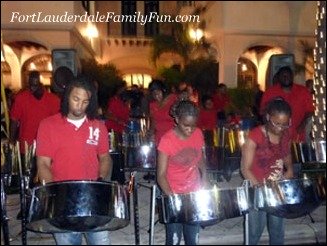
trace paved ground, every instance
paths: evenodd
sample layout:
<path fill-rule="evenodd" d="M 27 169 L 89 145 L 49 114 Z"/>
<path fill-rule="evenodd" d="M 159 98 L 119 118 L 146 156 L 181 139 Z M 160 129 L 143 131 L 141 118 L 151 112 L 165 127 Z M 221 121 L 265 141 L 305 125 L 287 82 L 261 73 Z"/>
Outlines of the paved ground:
<path fill-rule="evenodd" d="M 289 245 L 308 244 L 326 244 L 326 207 L 325 203 L 311 213 L 311 216 L 315 223 L 313 223 L 309 215 L 294 219 L 285 219 L 285 244 Z M 214 225 L 206 227 L 200 231 L 200 244 L 205 245 L 242 245 L 244 241 L 243 217 L 237 217 L 228 219 Z M 150 212 L 151 188 L 154 183 L 151 180 L 150 184 L 142 179 L 144 173 L 137 173 L 136 178 L 141 184 L 138 191 L 140 238 L 140 244 L 149 244 Z M 17 194 L 7 195 L 7 212 L 9 219 L 9 228 L 11 241 L 10 245 L 22 245 L 21 236 L 21 222 L 15 218 L 20 208 L 19 195 Z M 136 244 L 135 237 L 133 209 L 131 205 L 131 219 L 129 225 L 123 228 L 110 233 L 113 245 L 125 245 Z M 27 231 L 27 244 L 32 245 L 54 245 L 55 242 L 51 234 L 37 233 Z M 159 245 L 163 245 L 165 241 L 165 231 L 164 224 L 156 223 L 154 227 L 153 240 L 153 244 Z M 242 180 L 238 171 L 234 171 L 229 181 L 223 180 L 218 184 L 222 187 L 237 187 L 242 185 Z M 265 229 L 261 239 L 260 244 L 268 244 L 268 235 Z M 4 245 L 2 231 L 1 232 L 1 245 Z M 210 179 L 217 179 L 213 174 Z M 158 216 L 156 213 L 155 217 L 157 221 Z"/>

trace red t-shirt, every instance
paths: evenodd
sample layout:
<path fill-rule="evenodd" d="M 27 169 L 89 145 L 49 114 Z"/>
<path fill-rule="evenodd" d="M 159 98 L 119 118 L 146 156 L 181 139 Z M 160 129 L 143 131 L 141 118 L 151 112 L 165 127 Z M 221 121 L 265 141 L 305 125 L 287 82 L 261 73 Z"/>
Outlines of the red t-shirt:
<path fill-rule="evenodd" d="M 208 130 L 212 130 L 216 128 L 217 126 L 217 111 L 215 110 L 209 110 L 201 109 L 199 114 L 198 123 L 198 127 L 201 129 Z"/>
<path fill-rule="evenodd" d="M 40 100 L 36 99 L 28 89 L 17 94 L 16 96 L 10 112 L 10 118 L 14 120 L 19 121 L 19 136 L 18 140 L 20 141 L 21 152 L 25 153 L 24 141 L 31 145 L 36 138 L 39 125 L 40 121 L 46 118 L 59 112 L 60 104 L 60 99 L 55 95 L 46 91 L 44 93 Z"/>
<path fill-rule="evenodd" d="M 108 132 L 103 122 L 96 120 L 90 120 L 86 119 L 80 128 L 76 128 L 72 123 L 68 122 L 66 117 L 64 117 L 60 114 L 56 114 L 41 121 L 37 136 L 36 151 L 36 155 L 50 157 L 52 160 L 51 169 L 53 176 L 53 181 L 76 180 L 96 180 L 99 175 L 99 163 L 98 156 L 109 152 L 108 136 Z"/>
<path fill-rule="evenodd" d="M 174 94 L 170 94 L 165 100 L 166 100 L 163 106 L 161 106 L 155 101 L 151 102 L 150 105 L 150 113 L 151 117 L 154 122 L 155 126 L 155 140 L 157 147 L 161 138 L 166 132 L 174 127 L 174 120 L 172 116 L 169 115 L 171 107 L 175 102 L 177 98 L 178 97 Z"/>
<path fill-rule="evenodd" d="M 123 123 L 124 124 L 120 124 L 113 120 L 108 119 L 105 123 L 108 130 L 112 129 L 117 132 L 121 133 L 125 130 L 126 126 L 128 123 L 130 111 L 129 108 L 118 96 L 113 96 L 109 101 L 107 107 L 108 111 L 110 111 L 113 116 Z"/>
<path fill-rule="evenodd" d="M 296 140 L 303 141 L 305 140 L 305 131 L 301 132 L 299 136 L 296 129 L 297 129 L 304 117 L 306 113 L 314 112 L 314 106 L 312 96 L 306 87 L 301 85 L 295 84 L 294 83 L 289 93 L 284 92 L 279 84 L 278 84 L 271 87 L 264 92 L 263 96 L 261 101 L 260 108 L 261 113 L 264 113 L 264 109 L 268 101 L 275 97 L 281 97 L 288 102 L 292 110 L 291 123 L 290 131 L 292 140 Z"/>
<path fill-rule="evenodd" d="M 257 146 L 254 157 L 253 162 L 251 169 L 254 175 L 258 181 L 262 183 L 264 179 L 278 180 L 281 179 L 281 175 L 283 174 L 283 168 L 284 166 L 283 161 L 290 153 L 290 140 L 288 131 L 285 132 L 281 140 L 280 144 L 274 144 L 269 142 L 267 138 L 264 134 L 261 125 L 249 131 L 248 138 L 254 141 Z"/>
<path fill-rule="evenodd" d="M 199 168 L 199 164 L 202 157 L 202 147 L 204 146 L 204 142 L 203 135 L 200 129 L 196 127 L 196 129 L 190 137 L 182 141 L 176 134 L 173 129 L 170 130 L 162 137 L 158 147 L 158 150 L 164 153 L 168 156 L 167 179 L 171 189 L 172 189 L 173 193 L 187 193 L 191 192 L 196 191 L 201 188 L 201 180 Z"/>
<path fill-rule="evenodd" d="M 231 102 L 231 100 L 228 94 L 217 94 L 217 93 L 213 95 L 213 101 L 214 107 L 217 111 L 218 112 L 225 110 L 229 105 Z"/>

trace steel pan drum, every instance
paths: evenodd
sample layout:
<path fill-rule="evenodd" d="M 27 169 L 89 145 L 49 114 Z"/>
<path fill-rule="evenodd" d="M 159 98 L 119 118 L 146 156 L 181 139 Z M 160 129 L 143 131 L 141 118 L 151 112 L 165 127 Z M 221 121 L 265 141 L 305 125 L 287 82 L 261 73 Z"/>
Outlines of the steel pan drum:
<path fill-rule="evenodd" d="M 130 168 L 152 169 L 156 168 L 156 149 L 154 143 L 146 143 L 136 147 L 130 147 L 124 148 L 126 161 L 125 159 L 125 167 Z"/>
<path fill-rule="evenodd" d="M 325 194 L 323 191 L 326 183 L 322 184 L 313 179 L 288 179 L 290 180 L 274 181 L 268 182 L 259 187 L 253 188 L 250 189 L 250 195 L 254 193 L 254 207 L 267 212 L 276 216 L 291 219 L 300 217 L 310 213 L 314 210 L 326 199 Z"/>
<path fill-rule="evenodd" d="M 238 187 L 234 189 L 220 189 L 215 184 L 213 188 L 185 194 L 176 194 L 169 196 L 162 196 L 157 199 L 159 211 L 159 221 L 162 223 L 199 223 L 202 225 L 211 225 L 226 219 L 231 218 L 238 217 L 245 213 L 247 213 L 249 209 L 249 203 L 246 195 L 246 191 L 245 187 Z"/>
<path fill-rule="evenodd" d="M 114 182 L 80 181 L 65 181 L 63 182 L 54 182 L 34 188 L 32 192 L 32 199 L 29 211 L 27 229 L 32 231 L 50 233 L 72 231 L 84 232 L 88 231 L 115 230 L 122 228 L 128 225 L 130 221 L 129 202 L 129 197 L 126 187 Z"/>

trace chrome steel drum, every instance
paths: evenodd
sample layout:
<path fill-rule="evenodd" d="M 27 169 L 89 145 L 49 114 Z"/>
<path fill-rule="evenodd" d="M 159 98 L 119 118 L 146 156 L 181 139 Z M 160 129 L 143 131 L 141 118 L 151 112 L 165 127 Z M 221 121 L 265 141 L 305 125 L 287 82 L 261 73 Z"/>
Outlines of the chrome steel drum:
<path fill-rule="evenodd" d="M 71 231 L 85 232 L 88 231 L 114 230 L 122 228 L 128 225 L 130 221 L 129 202 L 129 197 L 126 187 L 114 182 L 80 181 L 65 181 L 63 182 L 54 182 L 34 188 L 32 192 L 32 199 L 29 211 L 27 229 L 32 231 L 49 233 Z"/>
<path fill-rule="evenodd" d="M 254 207 L 272 214 L 276 216 L 290 219 L 300 217 L 310 213 L 318 207 L 326 197 L 322 189 L 324 189 L 325 184 L 318 183 L 316 179 L 288 179 L 290 180 L 274 181 L 268 182 L 261 186 L 250 190 L 250 194 L 254 192 Z"/>
<path fill-rule="evenodd" d="M 293 162 L 298 163 L 303 163 L 312 162 L 316 160 L 314 150 L 310 144 L 303 142 L 293 142 L 292 145 L 291 153 L 292 153 Z"/>
<path fill-rule="evenodd" d="M 126 161 L 125 162 L 125 167 L 134 168 L 142 168 L 147 169 L 152 168 L 156 168 L 156 149 L 154 143 L 150 142 L 151 143 L 146 143 L 141 145 L 137 147 L 130 147 L 124 148 Z"/>
<path fill-rule="evenodd" d="M 324 140 L 316 140 L 318 141 L 314 141 L 313 143 L 315 151 L 316 161 L 319 162 L 326 163 L 326 141 Z"/>
<path fill-rule="evenodd" d="M 250 205 L 247 198 L 245 187 L 238 187 L 233 189 L 219 188 L 214 184 L 213 188 L 185 194 L 176 194 L 169 196 L 162 196 L 157 199 L 159 211 L 159 221 L 162 223 L 199 223 L 203 225 L 211 225 L 226 219 L 242 216 L 241 215 L 248 212 Z"/>

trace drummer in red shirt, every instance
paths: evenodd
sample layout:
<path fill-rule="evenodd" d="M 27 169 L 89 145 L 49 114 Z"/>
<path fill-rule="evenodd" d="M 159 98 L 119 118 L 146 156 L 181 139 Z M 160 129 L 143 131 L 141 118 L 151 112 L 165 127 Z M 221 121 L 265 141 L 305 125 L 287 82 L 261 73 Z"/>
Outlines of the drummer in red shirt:
<path fill-rule="evenodd" d="M 202 108 L 201 106 L 198 122 L 198 127 L 203 130 L 214 130 L 217 126 L 217 111 L 218 110 L 214 109 L 213 99 L 211 96 L 205 95 L 201 98 Z"/>
<path fill-rule="evenodd" d="M 227 86 L 223 83 L 219 83 L 217 90 L 217 91 L 213 96 L 213 101 L 214 107 L 217 111 L 218 116 L 218 120 L 225 121 L 226 119 L 226 111 L 228 107 L 232 106 L 231 103 L 231 99 L 227 92 Z"/>
<path fill-rule="evenodd" d="M 30 146 L 36 138 L 39 125 L 40 121 L 47 117 L 55 114 L 59 112 L 60 103 L 60 99 L 56 95 L 51 93 L 47 91 L 41 83 L 40 78 L 40 73 L 37 71 L 32 71 L 29 75 L 28 85 L 28 89 L 22 91 L 18 93 L 15 97 L 10 113 L 11 125 L 10 123 L 11 132 L 10 136 L 12 142 L 19 141 L 20 145 L 21 153 L 25 153 L 25 142 Z M 17 133 L 19 129 L 19 135 Z"/>
<path fill-rule="evenodd" d="M 153 99 L 150 103 L 150 109 L 151 129 L 154 133 L 156 146 L 158 146 L 160 140 L 163 135 L 174 126 L 174 120 L 170 113 L 171 108 L 177 99 L 177 94 L 169 93 L 164 83 L 160 80 L 153 80 L 149 85 L 149 90 Z"/>
<path fill-rule="evenodd" d="M 116 92 L 113 97 L 109 99 L 107 106 L 107 119 L 105 122 L 108 131 L 113 130 L 116 132 L 121 133 L 125 130 L 128 124 L 130 113 L 130 109 L 128 104 L 128 100 L 126 92 L 126 85 L 127 84 L 123 83 L 116 88 Z"/>
<path fill-rule="evenodd" d="M 263 113 L 263 110 L 269 100 L 275 97 L 281 97 L 288 102 L 292 110 L 291 124 L 290 131 L 291 137 L 293 141 L 305 141 L 305 128 L 310 119 L 313 115 L 314 111 L 314 105 L 312 96 L 306 87 L 302 85 L 296 84 L 293 82 L 294 78 L 293 72 L 291 68 L 286 66 L 279 69 L 277 73 L 279 82 L 266 90 L 263 95 L 260 108 L 261 113 Z"/>
<path fill-rule="evenodd" d="M 198 118 L 199 110 L 197 106 L 192 102 L 188 100 L 182 100 L 175 105 L 173 113 L 177 125 L 165 133 L 161 139 L 158 148 L 157 179 L 159 185 L 162 191 L 165 195 L 184 194 L 197 191 L 206 186 L 207 182 L 206 168 L 202 150 L 204 146 L 204 142 L 203 135 L 200 129 L 196 127 Z M 166 226 L 166 245 L 179 245 L 183 234 L 185 245 L 194 245 L 198 244 L 199 236 L 199 224 L 176 223 L 168 223 Z"/>
<path fill-rule="evenodd" d="M 85 77 L 81 76 L 73 80 L 70 85 L 66 88 L 62 100 L 60 113 L 56 114 L 45 119 L 41 122 L 38 130 L 36 152 L 39 178 L 42 183 L 46 183 L 56 181 L 79 180 L 100 180 L 108 178 L 110 179 L 112 167 L 112 160 L 109 154 L 108 132 L 103 122 L 96 119 L 98 110 L 96 91 L 94 84 Z M 54 233 L 55 240 L 58 245 L 82 245 L 82 232 L 75 232 L 71 231 L 66 233 Z M 98 232 L 84 232 L 87 238 L 87 242 L 91 245 L 110 245 L 110 240 L 108 231 L 102 231 Z"/>
<path fill-rule="evenodd" d="M 264 118 L 265 124 L 257 126 L 250 131 L 244 145 L 242 147 L 241 171 L 245 179 L 249 180 L 252 187 L 263 185 L 266 182 L 293 178 L 293 167 L 291 155 L 291 141 L 288 130 L 290 126 L 290 120 L 292 112 L 289 104 L 283 98 L 278 97 L 272 99 L 266 105 Z M 256 245 L 260 240 L 263 230 L 267 225 L 269 236 L 269 245 L 284 245 L 284 222 L 282 217 L 278 217 L 264 211 L 253 209 L 249 213 L 249 245 Z"/>

